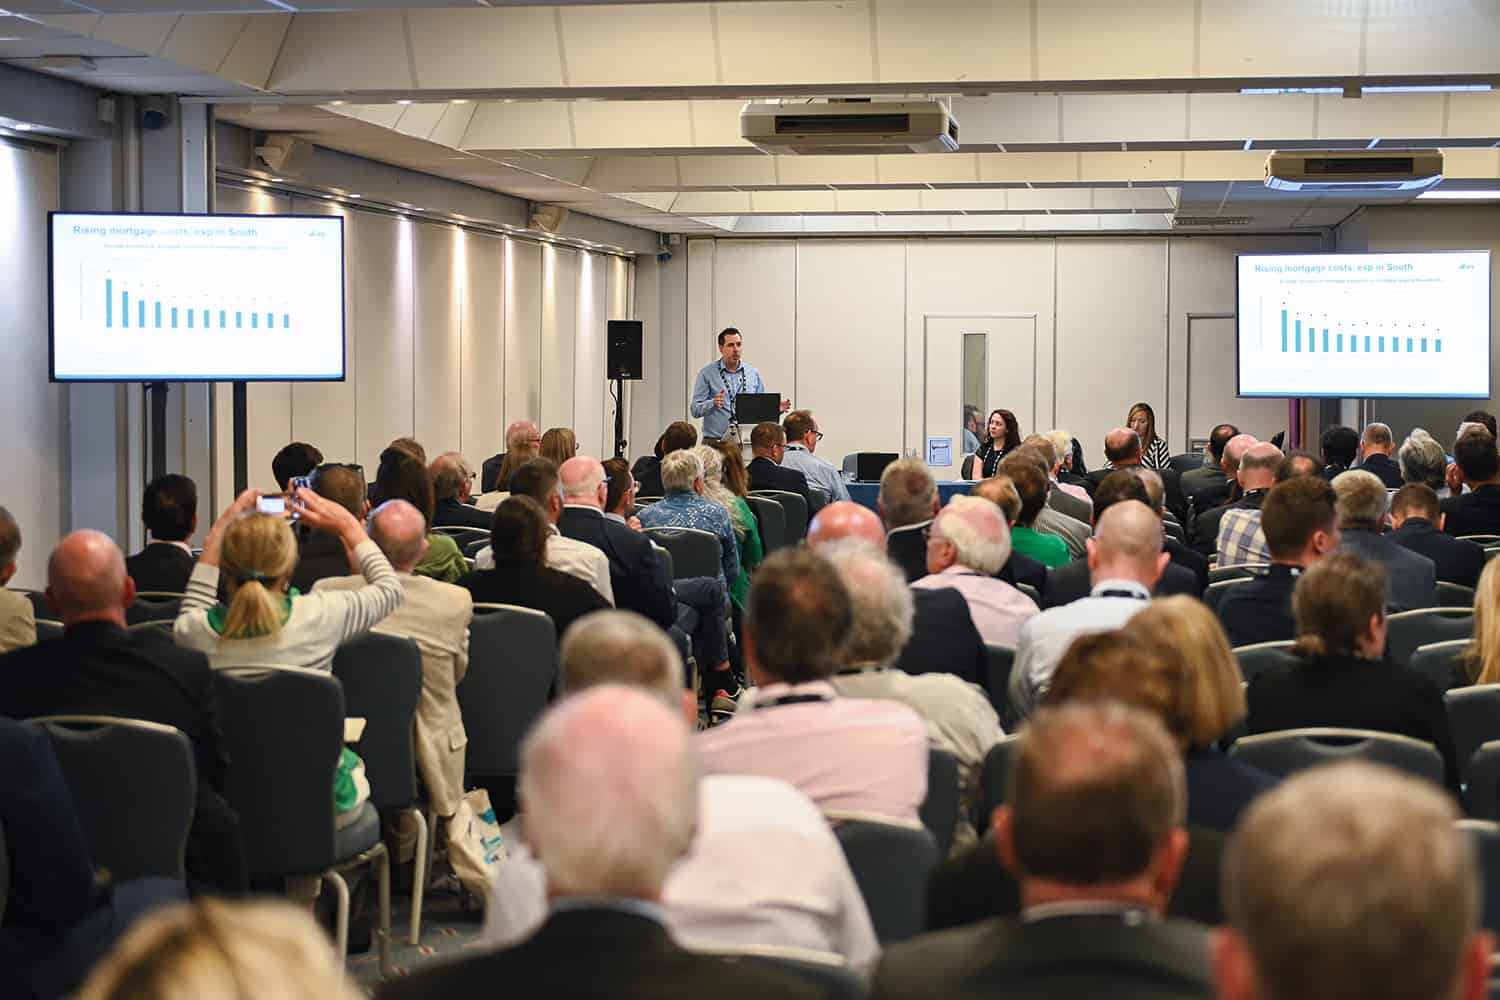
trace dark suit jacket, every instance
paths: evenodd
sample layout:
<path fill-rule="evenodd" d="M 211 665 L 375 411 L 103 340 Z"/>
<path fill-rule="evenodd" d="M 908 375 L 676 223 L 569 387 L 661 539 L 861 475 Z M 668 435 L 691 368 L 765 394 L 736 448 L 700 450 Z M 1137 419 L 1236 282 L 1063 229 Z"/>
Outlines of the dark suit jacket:
<path fill-rule="evenodd" d="M 1230 487 L 1228 478 L 1218 464 L 1201 466 L 1181 473 L 1181 488 L 1185 496 L 1191 498 L 1204 494 L 1211 496 L 1217 494 L 1227 499 Z M 1211 506 L 1217 506 L 1220 501 Z M 1207 509 L 1200 506 L 1199 509 Z"/>
<path fill-rule="evenodd" d="M 1022 553 L 1012 551 L 1009 559 L 997 574 L 997 578 L 1012 585 L 1025 584 L 1032 586 L 1039 595 L 1045 594 L 1047 571 L 1046 565 Z"/>
<path fill-rule="evenodd" d="M 1187 517 L 1186 502 L 1184 496 L 1181 474 L 1169 467 L 1155 470 L 1162 479 L 1164 488 L 1164 503 L 1166 508 L 1171 511 L 1180 523 L 1185 523 Z M 1102 481 L 1118 469 L 1108 468 L 1101 468 L 1088 473 L 1083 484 L 1092 497 Z"/>
<path fill-rule="evenodd" d="M 1164 540 L 1164 549 L 1170 556 L 1171 564 L 1186 569 L 1193 574 L 1197 584 L 1196 596 L 1202 596 L 1208 585 L 1208 560 L 1206 556 L 1167 536 Z"/>
<path fill-rule="evenodd" d="M 1076 560 L 1065 565 L 1050 568 L 1047 573 L 1046 589 L 1042 592 L 1043 610 L 1067 604 L 1089 595 L 1093 587 L 1087 560 Z M 1202 592 L 1198 588 L 1197 579 L 1191 571 L 1170 561 L 1153 591 L 1154 596 L 1164 597 L 1181 594 L 1198 597 Z"/>
<path fill-rule="evenodd" d="M 595 509 L 577 506 L 564 506 L 557 526 L 564 536 L 595 546 L 605 553 L 609 561 L 611 583 L 617 607 L 641 614 L 667 629 L 675 622 L 675 602 L 670 578 L 663 572 L 664 564 L 646 535 L 605 517 Z"/>
<path fill-rule="evenodd" d="M 950 673 L 972 683 L 983 684 L 986 656 L 983 641 L 974 623 L 962 593 L 952 588 L 913 588 L 914 614 L 911 638 L 893 666 L 909 674 Z"/>
<path fill-rule="evenodd" d="M 1237 583 L 1216 593 L 1213 607 L 1232 647 L 1272 641 L 1290 640 L 1296 638 L 1296 627 L 1292 609 L 1292 597 L 1298 574 L 1295 567 L 1282 564 L 1272 564 L 1267 573 L 1243 583 Z"/>
<path fill-rule="evenodd" d="M 502 568 L 471 572 L 458 580 L 456 584 L 469 590 L 474 602 L 512 604 L 545 612 L 553 620 L 559 640 L 575 620 L 593 611 L 609 608 L 609 604 L 594 588 L 577 577 L 546 567 L 540 567 Z"/>
<path fill-rule="evenodd" d="M 430 967 L 405 978 L 385 981 L 375 995 L 383 1000 L 496 995 L 553 1000 L 580 1000 L 603 997 L 639 1000 L 762 1000 L 802 1000 L 822 995 L 819 990 L 782 972 L 687 951 L 675 943 L 665 928 L 648 917 L 610 908 L 554 912 L 530 938 L 512 947 L 479 953 Z"/>
<path fill-rule="evenodd" d="M 153 542 L 126 560 L 127 573 L 134 580 L 137 591 L 153 591 L 183 593 L 196 560 L 192 555 L 171 542 Z"/>
<path fill-rule="evenodd" d="M 1481 487 L 1469 493 L 1447 499 L 1441 502 L 1442 513 L 1446 516 L 1443 529 L 1447 534 L 1458 536 L 1481 534 L 1500 534 L 1500 484 Z"/>
<path fill-rule="evenodd" d="M 935 931 L 972 924 L 994 917 L 1014 916 L 1021 911 L 1020 886 L 999 860 L 993 831 L 988 831 L 974 844 L 945 859 L 932 873 L 927 886 L 928 931 Z M 1219 892 L 1221 863 L 1229 836 L 1222 831 L 1190 825 L 1188 849 L 1179 881 L 1168 904 L 1168 915 L 1212 925 L 1223 921 Z"/>
<path fill-rule="evenodd" d="M 922 529 L 931 524 L 931 520 L 896 529 L 887 534 L 886 546 L 888 556 L 901 567 L 909 583 L 927 575 L 926 556 L 927 540 Z"/>
<path fill-rule="evenodd" d="M 1387 489 L 1399 489 L 1405 484 L 1398 464 L 1387 455 L 1374 453 L 1365 458 L 1358 467 L 1375 475 L 1382 480 Z"/>
<path fill-rule="evenodd" d="M 197 772 L 198 799 L 186 855 L 190 883 L 234 891 L 244 887 L 246 878 L 237 816 L 220 794 L 227 766 L 218 716 L 217 694 L 211 669 L 204 654 L 177 645 L 170 636 L 154 631 L 133 632 L 105 622 L 86 622 L 69 626 L 62 637 L 39 646 L 18 649 L 0 658 L 0 715 L 21 719 L 50 714 L 112 715 L 161 723 L 181 730 L 192 744 Z"/>
<path fill-rule="evenodd" d="M 1478 578 L 1485 565 L 1484 549 L 1478 544 L 1454 537 L 1438 529 L 1428 519 L 1412 517 L 1404 521 L 1401 528 L 1384 536 L 1394 543 L 1433 560 L 1437 580 L 1472 588 L 1477 586 Z"/>
<path fill-rule="evenodd" d="M 1241 815 L 1258 795 L 1275 787 L 1278 780 L 1275 776 L 1244 764 L 1222 753 L 1205 749 L 1190 749 L 1184 758 L 1188 799 L 1188 824 L 1204 831 L 1214 831 L 1227 837 L 1235 828 Z M 1193 914 L 1181 913 L 1179 915 L 1202 919 Z M 1192 837 L 1199 837 L 1196 829 Z"/>
<path fill-rule="evenodd" d="M 1387 572 L 1387 605 L 1390 610 L 1399 611 L 1430 607 L 1437 605 L 1435 565 L 1432 560 L 1369 530 L 1345 528 L 1342 533 L 1341 548 L 1351 551 L 1368 560 L 1382 564 Z"/>
<path fill-rule="evenodd" d="M 433 527 L 473 527 L 488 531 L 491 526 L 491 513 L 461 502 L 454 497 L 436 501 L 432 523 Z"/>
<path fill-rule="evenodd" d="M 1259 489 L 1248 492 L 1238 500 L 1200 513 L 1194 522 L 1189 537 L 1189 545 L 1206 556 L 1216 553 L 1219 527 L 1224 514 L 1231 509 L 1261 509 L 1269 489 Z"/>
<path fill-rule="evenodd" d="M 1251 734 L 1307 727 L 1359 728 L 1399 734 L 1432 743 L 1442 756 L 1449 788 L 1458 790 L 1458 764 L 1442 695 L 1429 679 L 1405 667 L 1387 662 L 1344 656 L 1328 656 L 1304 660 L 1263 672 L 1250 681 L 1246 694 L 1248 703 L 1247 728 Z"/>
<path fill-rule="evenodd" d="M 490 492 L 499 488 L 496 484 L 499 471 L 503 463 L 506 453 L 502 452 L 488 458 L 482 463 L 480 483 L 482 492 Z"/>
<path fill-rule="evenodd" d="M 351 568 L 349 557 L 339 537 L 322 531 L 301 529 L 299 533 L 299 559 L 290 582 L 302 593 L 308 593 L 319 579 L 347 576 L 357 571 Z"/>
<path fill-rule="evenodd" d="M 665 492 L 660 475 L 660 459 L 653 455 L 647 455 L 637 460 L 631 471 L 637 486 L 637 495 L 645 497 L 657 497 L 664 496 Z"/>
<path fill-rule="evenodd" d="M 1064 1000 L 1107 997 L 1118 1000 L 1211 1000 L 1215 994 L 1209 967 L 1209 933 L 1204 925 L 1178 920 L 1128 922 L 1117 914 L 1056 916 L 1030 922 L 1004 917 L 921 937 L 887 948 L 873 976 L 871 1000 L 926 1000 L 951 997 L 993 997 L 1008 1000 Z"/>
<path fill-rule="evenodd" d="M 764 457 L 755 457 L 748 466 L 750 490 L 781 490 L 800 494 L 808 504 L 809 518 L 827 503 L 822 491 L 810 489 L 804 475 L 799 471 L 781 466 Z"/>

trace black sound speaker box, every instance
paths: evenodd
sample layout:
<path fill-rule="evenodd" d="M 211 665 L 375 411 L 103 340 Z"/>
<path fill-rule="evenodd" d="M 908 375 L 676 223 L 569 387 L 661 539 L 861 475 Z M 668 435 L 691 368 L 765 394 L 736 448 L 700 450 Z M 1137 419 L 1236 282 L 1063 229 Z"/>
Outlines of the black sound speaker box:
<path fill-rule="evenodd" d="M 610 379 L 639 380 L 643 379 L 643 326 L 640 320 L 609 320 L 607 326 L 608 349 L 606 377 Z"/>

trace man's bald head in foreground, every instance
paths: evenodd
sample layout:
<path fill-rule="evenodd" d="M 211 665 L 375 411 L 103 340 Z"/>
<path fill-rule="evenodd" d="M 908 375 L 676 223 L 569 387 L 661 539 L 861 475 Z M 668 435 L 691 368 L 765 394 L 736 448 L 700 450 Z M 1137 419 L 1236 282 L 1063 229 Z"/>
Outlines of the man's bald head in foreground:
<path fill-rule="evenodd" d="M 93 620 L 111 621 L 123 627 L 126 623 L 125 610 L 134 600 L 136 587 L 126 571 L 123 553 L 109 536 L 95 530 L 80 530 L 65 536 L 53 550 L 48 563 L 47 601 L 65 624 Z"/>
<path fill-rule="evenodd" d="M 565 502 L 578 504 L 585 503 L 603 510 L 608 495 L 605 469 L 599 460 L 590 456 L 577 455 L 563 462 L 558 471 L 559 484 Z"/>
<path fill-rule="evenodd" d="M 408 573 L 426 556 L 428 544 L 425 520 L 422 513 L 406 500 L 391 500 L 382 504 L 374 510 L 369 519 L 369 534 L 397 572 Z"/>
<path fill-rule="evenodd" d="M 1162 522 L 1152 509 L 1138 500 L 1125 500 L 1112 505 L 1097 519 L 1094 536 L 1087 543 L 1091 579 L 1096 584 L 1107 579 L 1127 579 L 1141 583 L 1149 590 L 1153 588 L 1171 558 L 1163 551 Z"/>
<path fill-rule="evenodd" d="M 885 548 L 885 533 L 880 519 L 874 512 L 859 504 L 851 501 L 838 501 L 824 507 L 813 519 L 808 529 L 807 543 L 812 549 L 829 542 L 845 538 L 859 538 Z"/>

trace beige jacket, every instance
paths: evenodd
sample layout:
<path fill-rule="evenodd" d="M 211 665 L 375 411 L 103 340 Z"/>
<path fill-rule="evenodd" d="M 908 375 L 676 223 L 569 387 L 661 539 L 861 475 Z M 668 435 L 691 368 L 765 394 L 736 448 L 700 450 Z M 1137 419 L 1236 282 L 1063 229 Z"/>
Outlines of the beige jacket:
<path fill-rule="evenodd" d="M 372 631 L 413 639 L 422 652 L 423 682 L 415 719 L 417 768 L 437 816 L 452 816 L 462 796 L 467 738 L 456 695 L 456 688 L 466 672 L 472 599 L 466 588 L 428 578 L 399 573 L 406 597 L 399 608 L 374 626 Z M 360 575 L 319 580 L 313 590 L 356 589 L 366 582 Z"/>
<path fill-rule="evenodd" d="M 0 589 L 0 653 L 36 644 L 35 618 L 32 602 L 24 592 Z"/>

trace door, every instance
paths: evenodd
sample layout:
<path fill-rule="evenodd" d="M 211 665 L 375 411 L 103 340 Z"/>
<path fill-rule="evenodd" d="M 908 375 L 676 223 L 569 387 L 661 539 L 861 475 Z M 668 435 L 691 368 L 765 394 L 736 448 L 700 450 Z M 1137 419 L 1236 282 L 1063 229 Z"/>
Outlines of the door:
<path fill-rule="evenodd" d="M 1036 314 L 947 315 L 929 314 L 924 319 L 923 435 L 916 447 L 939 481 L 961 479 L 961 462 L 974 443 L 965 439 L 964 429 L 977 413 L 976 437 L 982 440 L 989 411 L 1002 408 L 1014 412 L 1022 428 L 1036 428 Z"/>

